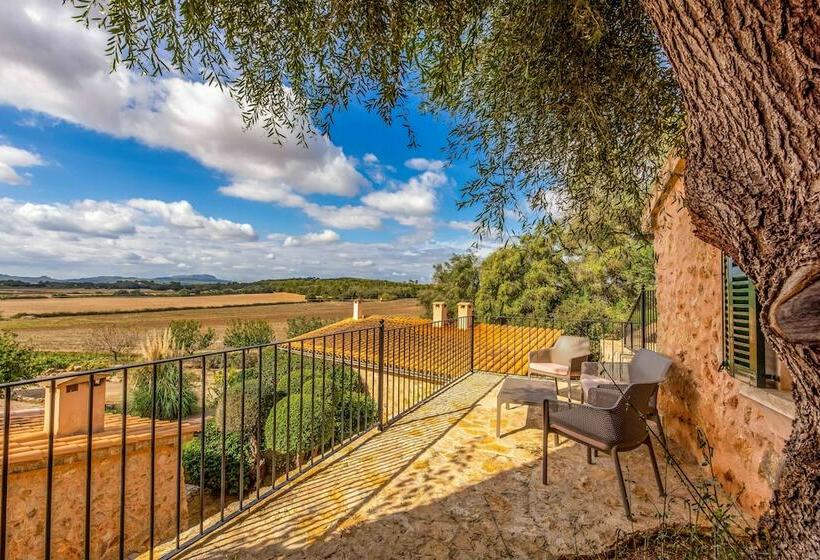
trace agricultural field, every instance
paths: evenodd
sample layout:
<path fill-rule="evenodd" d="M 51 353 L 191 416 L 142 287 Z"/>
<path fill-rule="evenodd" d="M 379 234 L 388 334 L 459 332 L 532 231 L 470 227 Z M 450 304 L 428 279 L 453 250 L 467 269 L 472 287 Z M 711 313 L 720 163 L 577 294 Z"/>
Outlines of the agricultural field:
<path fill-rule="evenodd" d="M 273 327 L 277 338 L 286 338 L 288 319 L 298 317 L 317 317 L 328 320 L 335 320 L 350 317 L 352 313 L 352 304 L 348 302 L 331 301 L 327 302 L 310 302 L 259 304 L 229 307 L 204 306 L 196 309 L 181 309 L 157 311 L 112 313 L 109 308 L 104 313 L 46 317 L 7 319 L 0 320 L 0 329 L 17 333 L 20 340 L 35 349 L 44 351 L 83 352 L 98 350 L 87 346 L 90 335 L 97 328 L 108 325 L 114 325 L 140 332 L 166 328 L 171 320 L 190 319 L 200 321 L 204 327 L 213 327 L 216 332 L 215 348 L 222 345 L 221 339 L 226 326 L 234 319 L 260 319 L 269 322 Z M 400 299 L 391 301 L 365 301 L 365 313 L 369 315 L 420 316 L 425 312 L 417 299 Z M 213 296 L 134 298 L 117 298 L 127 300 L 158 300 L 160 304 L 169 300 L 180 300 L 187 303 L 193 300 L 209 300 L 234 301 L 237 297 L 260 298 L 282 294 L 249 294 L 245 296 Z M 30 300 L 27 302 L 39 304 L 42 300 Z M 95 300 L 104 300 L 110 298 L 87 298 Z M 3 301 L 0 306 L 13 302 Z M 168 307 L 167 303 L 158 307 Z"/>
<path fill-rule="evenodd" d="M 304 302 L 304 295 L 283 292 L 252 294 L 214 295 L 206 296 L 161 296 L 157 295 L 135 296 L 73 295 L 69 297 L 60 297 L 52 293 L 28 292 L 29 297 L 18 296 L 7 299 L 0 299 L 0 317 L 5 319 L 26 316 L 35 317 L 93 313 L 97 314 L 141 311 L 223 307 Z"/>

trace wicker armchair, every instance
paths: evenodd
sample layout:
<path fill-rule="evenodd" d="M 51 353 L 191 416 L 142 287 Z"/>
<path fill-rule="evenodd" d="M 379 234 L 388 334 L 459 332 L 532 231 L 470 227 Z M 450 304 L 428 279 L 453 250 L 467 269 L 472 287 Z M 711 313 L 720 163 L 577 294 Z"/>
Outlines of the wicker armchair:
<path fill-rule="evenodd" d="M 582 366 L 580 381 L 582 388 L 582 402 L 588 401 L 591 392 L 603 393 L 608 392 L 616 397 L 630 384 L 643 383 L 650 383 L 659 384 L 665 381 L 673 360 L 666 356 L 646 349 L 638 349 L 630 363 L 626 364 L 626 383 L 613 383 L 613 379 L 616 375 L 615 367 L 622 364 L 601 364 L 593 362 L 585 362 Z M 666 444 L 661 418 L 657 406 L 657 390 L 650 398 L 645 409 L 638 411 L 657 424 L 660 440 Z M 603 368 L 614 377 L 605 377 L 600 375 Z"/>
<path fill-rule="evenodd" d="M 610 391 L 592 391 L 586 404 L 576 404 L 550 400 L 543 401 L 543 448 L 542 479 L 543 485 L 548 483 L 548 449 L 547 442 L 549 433 L 559 434 L 587 446 L 587 461 L 592 465 L 592 449 L 612 455 L 621 497 L 627 518 L 632 518 L 619 458 L 619 454 L 646 445 L 648 450 L 660 496 L 665 495 L 656 459 L 647 427 L 639 412 L 647 407 L 649 400 L 658 388 L 656 383 L 630 384 L 616 396 Z"/>
<path fill-rule="evenodd" d="M 556 394 L 558 390 L 558 378 L 566 379 L 568 384 L 568 399 L 572 401 L 571 380 L 580 378 L 582 364 L 590 358 L 590 341 L 587 337 L 568 336 L 564 335 L 559 337 L 551 348 L 535 350 L 529 353 L 528 375 L 552 378 L 555 382 Z"/>

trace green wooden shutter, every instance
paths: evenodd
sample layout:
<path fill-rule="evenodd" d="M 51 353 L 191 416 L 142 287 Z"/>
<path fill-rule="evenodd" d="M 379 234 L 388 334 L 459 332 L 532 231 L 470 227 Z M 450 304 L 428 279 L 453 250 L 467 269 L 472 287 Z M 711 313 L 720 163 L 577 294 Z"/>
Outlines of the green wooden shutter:
<path fill-rule="evenodd" d="M 729 257 L 725 257 L 725 283 L 724 296 L 725 352 L 730 372 L 736 376 L 746 378 L 749 382 L 761 387 L 765 386 L 765 356 L 764 341 L 758 322 L 759 309 L 754 284 L 738 266 Z"/>

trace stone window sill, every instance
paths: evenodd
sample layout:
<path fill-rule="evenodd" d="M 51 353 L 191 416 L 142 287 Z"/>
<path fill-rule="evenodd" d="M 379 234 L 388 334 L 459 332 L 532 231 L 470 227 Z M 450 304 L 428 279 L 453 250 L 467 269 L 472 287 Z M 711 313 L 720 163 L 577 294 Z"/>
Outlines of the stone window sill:
<path fill-rule="evenodd" d="M 774 389 L 764 389 L 742 384 L 739 391 L 740 395 L 755 403 L 792 420 L 795 418 L 795 406 L 792 398 L 791 393 Z"/>

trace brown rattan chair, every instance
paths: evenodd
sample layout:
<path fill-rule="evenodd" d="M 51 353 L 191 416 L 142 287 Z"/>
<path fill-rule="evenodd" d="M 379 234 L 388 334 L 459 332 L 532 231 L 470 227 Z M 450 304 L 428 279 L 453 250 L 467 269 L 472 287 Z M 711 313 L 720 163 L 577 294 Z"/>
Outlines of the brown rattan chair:
<path fill-rule="evenodd" d="M 587 446 L 587 462 L 592 464 L 592 449 L 612 455 L 626 517 L 632 520 L 631 511 L 618 454 L 646 445 L 648 450 L 660 496 L 665 495 L 656 459 L 647 426 L 639 411 L 646 409 L 648 401 L 657 390 L 657 383 L 629 384 L 623 391 L 616 394 L 609 390 L 601 391 L 591 390 L 586 404 L 578 404 L 549 400 L 543 401 L 543 446 L 542 483 L 547 484 L 548 463 L 547 442 L 549 433 L 559 434 Z"/>
<path fill-rule="evenodd" d="M 586 401 L 591 390 L 607 390 L 618 396 L 629 384 L 642 383 L 652 383 L 659 384 L 665 381 L 672 364 L 672 359 L 662 354 L 645 349 L 638 349 L 631 362 L 625 364 L 588 362 L 582 364 L 580 381 L 582 388 L 582 402 Z M 640 411 L 646 418 L 655 422 L 658 428 L 658 434 L 662 443 L 667 444 L 661 418 L 657 406 L 657 390 L 648 401 L 646 409 Z M 624 368 L 626 375 L 625 383 L 621 382 Z"/>
<path fill-rule="evenodd" d="M 568 384 L 568 399 L 572 401 L 572 391 L 571 380 L 580 379 L 582 363 L 588 360 L 590 355 L 590 339 L 583 337 L 562 335 L 556 341 L 552 347 L 529 352 L 528 375 L 552 378 L 555 382 L 556 394 L 558 390 L 558 378 L 566 379 Z"/>

